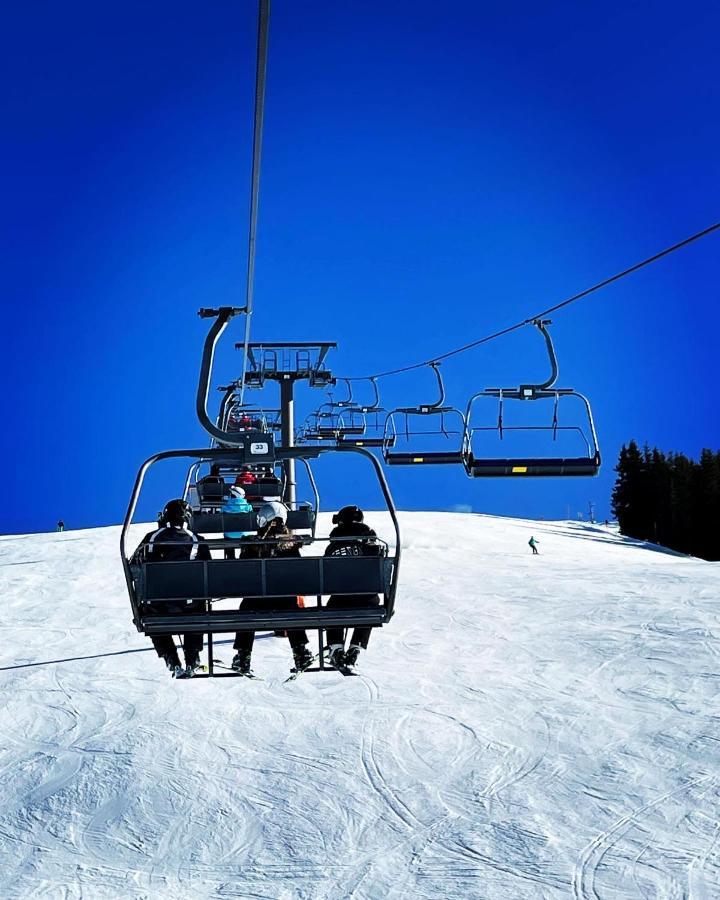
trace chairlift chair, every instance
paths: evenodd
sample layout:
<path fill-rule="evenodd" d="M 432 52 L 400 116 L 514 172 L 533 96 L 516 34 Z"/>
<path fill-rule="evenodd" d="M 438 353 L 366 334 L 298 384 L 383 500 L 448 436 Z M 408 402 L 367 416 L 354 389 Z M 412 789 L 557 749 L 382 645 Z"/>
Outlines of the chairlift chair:
<path fill-rule="evenodd" d="M 232 676 L 236 673 L 217 673 L 213 666 L 213 636 L 242 630 L 271 631 L 299 628 L 318 631 L 320 649 L 327 627 L 353 628 L 359 626 L 381 627 L 393 617 L 401 551 L 400 532 L 393 500 L 379 462 L 366 450 L 354 447 L 297 447 L 275 448 L 267 436 L 248 434 L 233 450 L 218 448 L 165 451 L 147 459 L 138 472 L 121 532 L 120 549 L 133 618 L 138 631 L 149 636 L 166 634 L 201 633 L 208 634 L 208 677 Z M 384 556 L 332 557 L 305 555 L 299 558 L 223 559 L 151 562 L 142 555 L 130 557 L 126 549 L 128 533 L 148 469 L 166 459 L 187 458 L 217 466 L 232 465 L 238 468 L 260 462 L 276 464 L 291 459 L 303 462 L 310 471 L 310 461 L 328 452 L 353 453 L 365 456 L 372 464 L 393 523 L 395 535 L 394 552 L 386 543 Z M 380 594 L 381 604 L 372 608 L 328 609 L 322 602 L 323 596 L 340 595 Z M 252 530 L 243 513 L 214 522 L 199 517 L 193 520 L 193 531 L 203 526 L 206 534 Z M 212 608 L 220 600 L 235 600 L 247 596 L 267 597 L 268 608 L 258 613 Z M 316 597 L 316 606 L 292 611 L 273 609 L 272 598 L 288 596 Z M 203 610 L 158 616 L 157 609 L 162 603 L 192 600 L 203 600 Z M 206 540 L 210 551 L 243 546 L 237 541 L 217 538 Z M 306 551 L 328 540 L 312 533 L 304 537 Z M 320 655 L 320 668 L 326 668 Z M 257 448 L 264 443 L 264 454 Z M 288 527 L 294 528 L 289 515 Z"/>
<path fill-rule="evenodd" d="M 428 364 L 436 376 L 439 393 L 438 399 L 432 403 L 415 407 L 399 407 L 390 411 L 387 415 L 384 424 L 382 450 L 384 459 L 388 465 L 457 464 L 464 464 L 464 451 L 465 417 L 459 409 L 444 405 L 445 389 L 438 363 L 433 362 Z M 421 441 L 440 436 L 452 441 L 457 437 L 457 448 L 449 450 L 423 449 Z M 439 427 L 432 430 L 414 430 L 410 428 L 410 419 L 416 417 L 426 422 L 437 422 Z M 403 417 L 405 427 L 399 432 L 395 426 L 395 416 Z M 396 442 L 398 438 L 403 438 L 403 449 L 397 449 Z M 448 426 L 448 421 L 459 423 L 456 427 Z"/>
<path fill-rule="evenodd" d="M 357 424 L 361 424 L 363 429 L 360 433 L 348 431 L 342 432 L 338 435 L 338 443 L 368 448 L 381 448 L 387 445 L 391 447 L 395 445 L 395 438 L 392 434 L 386 439 L 383 435 L 383 424 L 380 423 L 379 414 L 387 411 L 380 406 L 379 392 L 375 376 L 368 379 L 372 384 L 374 392 L 374 399 L 371 404 L 365 405 L 352 401 L 352 393 L 349 380 L 344 379 L 348 384 L 350 402 L 345 401 L 345 407 L 352 415 L 358 418 Z"/>
<path fill-rule="evenodd" d="M 328 392 L 330 399 L 319 407 L 315 415 L 318 422 L 317 430 L 321 435 L 331 437 L 338 441 L 350 437 L 358 437 L 364 435 L 366 428 L 365 415 L 361 408 L 353 401 L 351 380 L 347 379 L 341 379 L 347 384 L 348 396 L 341 400 L 334 400 L 332 394 Z"/>
<path fill-rule="evenodd" d="M 589 401 L 585 396 L 571 389 L 554 387 L 558 374 L 557 358 L 547 326 L 551 320 L 535 320 L 532 324 L 544 335 L 551 366 L 551 376 L 542 384 L 524 384 L 514 388 L 488 388 L 473 395 L 467 404 L 464 450 L 464 464 L 468 475 L 473 478 L 514 476 L 527 477 L 578 476 L 593 476 L 598 473 L 601 461 L 595 426 Z M 560 455 L 490 457 L 474 453 L 476 438 L 481 432 L 495 432 L 502 441 L 506 432 L 538 433 L 551 434 L 554 442 L 559 435 L 577 434 L 585 452 L 578 456 Z M 504 405 L 507 400 L 521 402 L 548 401 L 552 402 L 552 419 L 549 425 L 506 425 L 504 418 Z M 559 419 L 560 400 L 569 397 L 576 397 L 582 402 L 587 423 L 588 433 L 578 424 L 561 425 Z M 493 426 L 473 425 L 473 408 L 481 398 L 492 398 L 498 405 L 497 423 Z"/>

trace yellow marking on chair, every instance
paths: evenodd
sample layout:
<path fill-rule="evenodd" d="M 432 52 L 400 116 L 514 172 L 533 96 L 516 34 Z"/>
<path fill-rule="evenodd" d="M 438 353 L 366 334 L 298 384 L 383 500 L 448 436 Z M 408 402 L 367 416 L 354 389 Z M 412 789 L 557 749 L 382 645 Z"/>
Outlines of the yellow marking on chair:
<path fill-rule="evenodd" d="M 420 463 L 424 462 L 424 458 L 422 457 L 416 457 L 412 459 L 413 463 Z"/>
<path fill-rule="evenodd" d="M 513 466 L 511 470 L 512 474 L 526 474 L 528 470 L 526 466 Z"/>

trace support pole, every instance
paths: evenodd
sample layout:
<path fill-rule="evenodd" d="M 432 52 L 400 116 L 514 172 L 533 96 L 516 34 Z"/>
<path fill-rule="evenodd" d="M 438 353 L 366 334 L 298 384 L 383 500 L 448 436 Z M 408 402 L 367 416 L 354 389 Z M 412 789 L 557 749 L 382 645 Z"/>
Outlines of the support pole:
<path fill-rule="evenodd" d="M 294 380 L 289 377 L 280 381 L 281 425 L 281 442 L 283 447 L 294 447 Z M 296 486 L 295 459 L 288 459 L 283 462 L 285 474 L 285 487 L 283 499 L 287 506 L 291 509 L 296 501 Z"/>

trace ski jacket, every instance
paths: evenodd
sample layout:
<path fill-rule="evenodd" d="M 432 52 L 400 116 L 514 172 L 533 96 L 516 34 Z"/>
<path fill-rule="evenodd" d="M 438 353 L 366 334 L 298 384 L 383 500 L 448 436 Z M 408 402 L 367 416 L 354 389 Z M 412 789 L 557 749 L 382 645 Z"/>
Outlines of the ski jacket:
<path fill-rule="evenodd" d="M 325 551 L 324 555 L 333 557 L 358 556 L 383 556 L 385 548 L 377 542 L 376 532 L 364 523 L 351 523 L 346 525 L 342 524 L 335 527 L 330 533 L 329 537 L 338 539 L 331 541 Z M 338 540 L 345 537 L 347 540 Z"/>
<path fill-rule="evenodd" d="M 229 497 L 222 506 L 222 513 L 227 514 L 233 514 L 250 513 L 254 510 L 245 498 Z M 225 538 L 241 538 L 249 533 L 244 531 L 239 532 L 227 531 L 223 534 Z"/>
<path fill-rule="evenodd" d="M 148 561 L 150 562 L 192 560 L 190 559 L 211 560 L 211 554 L 202 536 L 178 526 L 167 526 L 148 533 L 143 539 L 133 555 L 132 562 Z"/>
<path fill-rule="evenodd" d="M 253 559 L 277 557 L 290 558 L 300 557 L 300 548 L 302 544 L 302 540 L 291 533 L 285 525 L 274 525 L 272 523 L 263 530 L 258 531 L 257 535 L 243 537 L 240 541 L 240 558 Z M 277 541 L 277 543 L 263 543 L 263 541 Z"/>

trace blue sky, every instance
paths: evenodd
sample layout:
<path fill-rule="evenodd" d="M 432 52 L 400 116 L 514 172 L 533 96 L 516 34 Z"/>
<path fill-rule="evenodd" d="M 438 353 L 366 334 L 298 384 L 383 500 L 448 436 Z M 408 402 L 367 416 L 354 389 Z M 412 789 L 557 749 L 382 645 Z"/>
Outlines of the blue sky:
<path fill-rule="evenodd" d="M 720 219 L 718 137 L 720 9 L 713 3 L 508 4 L 404 2 L 272 2 L 253 338 L 268 340 L 338 340 L 333 369 L 340 375 L 362 375 L 421 360 L 525 317 Z M 6 382 L 2 450 L 9 492 L 0 531 L 49 530 L 60 516 L 74 528 L 120 522 L 139 462 L 157 450 L 206 443 L 194 414 L 194 395 L 205 324 L 195 316 L 199 306 L 243 303 L 257 9 L 253 3 L 16 6 L 3 27 L 3 217 L 2 264 Z M 606 466 L 597 480 L 471 481 L 454 468 L 388 471 L 399 507 L 442 509 L 465 505 L 482 512 L 555 518 L 586 510 L 589 499 L 607 516 L 618 447 L 631 438 L 692 454 L 720 444 L 714 371 L 718 324 L 718 240 L 715 235 L 557 315 L 553 329 L 560 362 L 560 382 L 591 397 Z M 528 329 L 444 365 L 450 400 L 458 405 L 483 386 L 532 380 L 546 371 L 542 342 Z M 322 490 L 326 506 L 374 500 L 369 485 L 331 465 Z M 382 383 L 384 405 L 422 402 L 432 386 L 431 374 L 422 370 Z M 239 324 L 219 352 L 218 381 L 239 374 L 240 358 L 229 347 L 242 336 Z M 168 471 L 151 490 L 148 509 L 180 489 L 178 473 Z M 309 389 L 297 397 L 306 412 L 326 398 Z"/>

